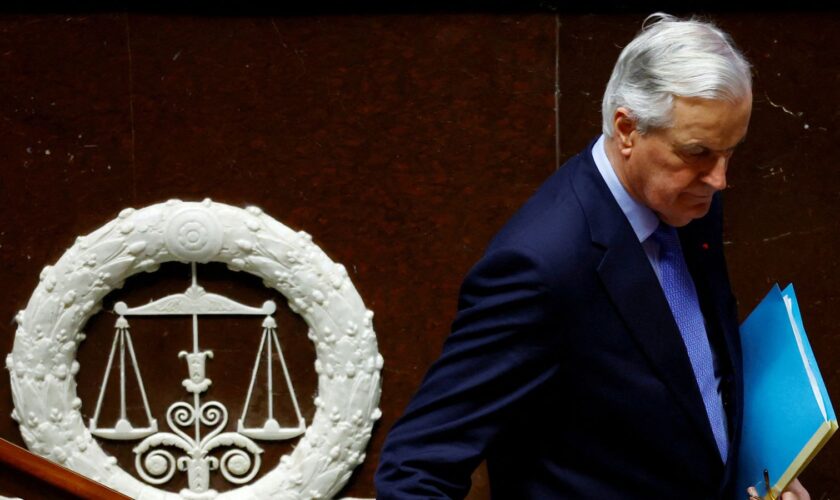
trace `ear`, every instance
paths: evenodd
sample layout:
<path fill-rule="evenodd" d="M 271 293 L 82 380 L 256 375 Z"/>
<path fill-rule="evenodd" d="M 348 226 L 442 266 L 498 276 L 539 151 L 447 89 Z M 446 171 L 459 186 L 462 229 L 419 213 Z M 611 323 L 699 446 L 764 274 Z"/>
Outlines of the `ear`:
<path fill-rule="evenodd" d="M 618 107 L 615 112 L 613 124 L 614 126 L 614 135 L 618 140 L 620 153 L 627 158 L 630 154 L 637 138 L 638 134 L 636 121 L 629 109 L 623 107 Z"/>

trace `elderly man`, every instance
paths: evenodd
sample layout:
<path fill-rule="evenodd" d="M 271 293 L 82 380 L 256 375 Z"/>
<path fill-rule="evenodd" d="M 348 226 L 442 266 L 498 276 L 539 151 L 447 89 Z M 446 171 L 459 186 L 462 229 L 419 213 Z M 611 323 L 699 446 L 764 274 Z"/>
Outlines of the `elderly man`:
<path fill-rule="evenodd" d="M 504 227 L 468 275 L 461 289 L 458 314 L 442 353 L 385 443 L 376 479 L 378 499 L 461 498 L 469 491 L 471 473 L 482 459 L 486 459 L 494 499 L 671 499 L 746 498 L 748 493 L 732 491 L 743 402 L 737 317 L 722 250 L 720 191 L 726 187 L 726 172 L 733 153 L 747 133 L 752 101 L 750 66 L 723 31 L 708 23 L 655 14 L 619 56 L 603 98 L 603 135 L 560 168 Z M 790 498 L 808 498 L 798 482 Z"/>

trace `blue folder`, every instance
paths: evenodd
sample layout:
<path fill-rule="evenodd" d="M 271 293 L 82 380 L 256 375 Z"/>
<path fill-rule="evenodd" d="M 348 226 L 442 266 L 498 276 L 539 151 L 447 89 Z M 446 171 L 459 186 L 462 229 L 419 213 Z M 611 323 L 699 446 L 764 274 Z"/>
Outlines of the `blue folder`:
<path fill-rule="evenodd" d="M 792 285 L 782 290 L 775 284 L 768 294 L 741 325 L 740 332 L 743 355 L 744 387 L 744 409 L 743 432 L 737 472 L 739 492 L 743 494 L 748 486 L 755 486 L 763 499 L 774 499 L 803 470 L 838 428 L 837 420 L 812 350 L 805 333 L 799 308 Z M 763 471 L 768 470 L 772 493 L 766 490 Z"/>

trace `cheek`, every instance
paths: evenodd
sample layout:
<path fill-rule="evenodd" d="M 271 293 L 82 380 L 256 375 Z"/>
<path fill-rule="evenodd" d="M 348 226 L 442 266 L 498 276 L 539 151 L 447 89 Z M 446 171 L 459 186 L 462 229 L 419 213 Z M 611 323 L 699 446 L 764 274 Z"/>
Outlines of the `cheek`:
<path fill-rule="evenodd" d="M 674 203 L 683 195 L 688 191 L 694 181 L 694 176 L 685 174 L 684 172 L 662 170 L 655 176 L 650 179 L 650 183 L 649 190 L 655 198 L 662 202 L 669 203 Z"/>
<path fill-rule="evenodd" d="M 695 169 L 686 164 L 682 161 L 672 159 L 662 171 L 662 186 L 675 196 L 687 191 L 691 191 L 694 188 L 703 184 Z"/>

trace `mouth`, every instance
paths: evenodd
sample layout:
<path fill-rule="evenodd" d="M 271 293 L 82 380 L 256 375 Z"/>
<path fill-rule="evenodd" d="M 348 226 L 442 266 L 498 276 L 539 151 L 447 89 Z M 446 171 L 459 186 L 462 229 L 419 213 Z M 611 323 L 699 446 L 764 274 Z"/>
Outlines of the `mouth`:
<path fill-rule="evenodd" d="M 690 202 L 695 203 L 710 203 L 713 197 L 713 194 L 704 194 L 700 195 L 691 193 L 684 193 Z"/>
<path fill-rule="evenodd" d="M 688 195 L 683 199 L 684 205 L 687 209 L 694 211 L 700 211 L 704 212 L 708 210 L 712 202 L 712 196 L 708 196 Z"/>

